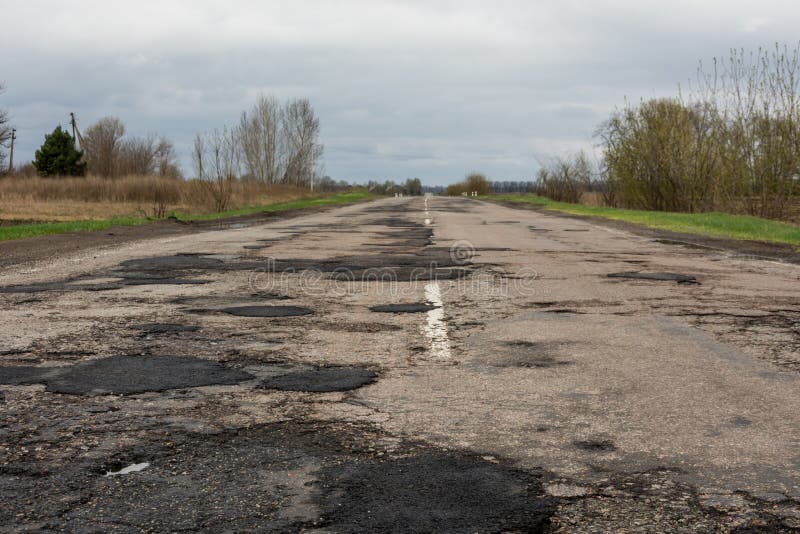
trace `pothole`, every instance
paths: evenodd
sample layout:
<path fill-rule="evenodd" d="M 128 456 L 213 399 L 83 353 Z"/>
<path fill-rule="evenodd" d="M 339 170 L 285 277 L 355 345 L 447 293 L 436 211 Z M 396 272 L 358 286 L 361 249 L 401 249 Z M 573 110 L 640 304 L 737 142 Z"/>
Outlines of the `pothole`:
<path fill-rule="evenodd" d="M 315 369 L 296 371 L 272 377 L 265 380 L 259 387 L 266 389 L 273 389 L 287 391 L 320 392 L 332 392 L 353 390 L 372 383 L 377 379 L 377 373 L 368 369 L 357 367 L 323 367 Z"/>
<path fill-rule="evenodd" d="M 520 340 L 503 342 L 498 351 L 499 358 L 493 365 L 500 367 L 539 368 L 539 369 L 559 367 L 571 365 L 575 362 L 560 359 L 558 356 L 563 343 Z"/>
<path fill-rule="evenodd" d="M 249 317 L 270 318 L 283 317 L 304 316 L 314 313 L 311 309 L 295 306 L 239 306 L 220 309 L 220 311 L 231 315 L 243 317 Z"/>
<path fill-rule="evenodd" d="M 408 303 L 402 304 L 394 304 L 373 306 L 369 309 L 374 312 L 387 313 L 424 313 L 438 308 L 438 306 L 424 303 Z"/>
<path fill-rule="evenodd" d="M 51 368 L 0 368 L 0 383 L 8 384 L 23 379 L 27 383 L 43 383 L 48 391 L 73 395 L 130 394 L 213 385 L 231 385 L 255 378 L 250 374 L 204 359 L 182 356 L 131 356 L 123 355 L 85 362 L 65 367 Z M 4 369 L 13 369 L 10 373 Z"/>
<path fill-rule="evenodd" d="M 622 272 L 620 273 L 611 273 L 606 276 L 610 278 L 635 279 L 659 281 L 673 281 L 682 284 L 700 284 L 694 276 L 681 274 L 677 273 L 663 272 L 648 273 L 644 272 Z"/>
<path fill-rule="evenodd" d="M 618 450 L 612 440 L 604 439 L 590 439 L 588 440 L 578 440 L 573 442 L 573 445 L 577 448 L 589 452 L 612 452 Z"/>

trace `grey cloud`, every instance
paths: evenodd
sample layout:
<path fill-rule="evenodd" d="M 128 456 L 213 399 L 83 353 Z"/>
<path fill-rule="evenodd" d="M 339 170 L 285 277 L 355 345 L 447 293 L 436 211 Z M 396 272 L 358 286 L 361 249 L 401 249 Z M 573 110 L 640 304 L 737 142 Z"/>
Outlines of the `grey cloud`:
<path fill-rule="evenodd" d="M 337 179 L 404 178 L 416 175 L 431 183 L 444 183 L 477 168 L 498 179 L 530 178 L 542 157 L 593 145 L 592 134 L 598 123 L 627 98 L 632 100 L 670 94 L 693 76 L 698 60 L 725 54 L 730 47 L 753 47 L 795 40 L 800 8 L 793 2 L 660 2 L 631 0 L 598 2 L 454 1 L 417 1 L 195 2 L 172 0 L 125 5 L 113 2 L 48 2 L 35 0 L 4 8 L 5 27 L 0 46 L 15 53 L 0 59 L 0 79 L 8 85 L 0 105 L 9 108 L 20 131 L 19 158 L 30 158 L 45 134 L 75 110 L 84 128 L 103 115 L 119 115 L 133 134 L 160 132 L 175 140 L 188 172 L 188 150 L 194 134 L 233 123 L 259 92 L 311 98 L 321 118 L 326 172 Z"/>

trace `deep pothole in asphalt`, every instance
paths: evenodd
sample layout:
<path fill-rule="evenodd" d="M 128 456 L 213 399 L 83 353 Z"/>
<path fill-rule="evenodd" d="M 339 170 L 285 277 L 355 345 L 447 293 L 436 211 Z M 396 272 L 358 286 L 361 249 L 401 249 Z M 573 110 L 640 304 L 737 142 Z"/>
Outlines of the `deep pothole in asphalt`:
<path fill-rule="evenodd" d="M 606 276 L 610 278 L 633 279 L 659 281 L 673 281 L 680 284 L 699 285 L 699 283 L 694 276 L 676 273 L 664 272 L 657 272 L 653 273 L 643 272 L 622 272 L 618 273 L 611 273 Z"/>
<path fill-rule="evenodd" d="M 440 308 L 437 306 L 426 303 L 401 303 L 397 304 L 393 304 L 372 306 L 369 309 L 374 312 L 385 313 L 423 313 Z"/>
<path fill-rule="evenodd" d="M 252 375 L 208 360 L 185 356 L 130 356 L 124 355 L 89 361 L 62 367 L 0 367 L 0 383 L 17 385 L 42 383 L 49 392 L 86 396 L 111 394 L 124 395 L 215 385 L 231 385 L 254 379 Z"/>
<path fill-rule="evenodd" d="M 336 392 L 353 390 L 375 382 L 378 376 L 374 371 L 359 367 L 321 367 L 313 369 L 293 371 L 288 373 L 275 376 L 264 380 L 259 387 L 263 389 L 273 389 L 285 391 L 320 392 Z"/>

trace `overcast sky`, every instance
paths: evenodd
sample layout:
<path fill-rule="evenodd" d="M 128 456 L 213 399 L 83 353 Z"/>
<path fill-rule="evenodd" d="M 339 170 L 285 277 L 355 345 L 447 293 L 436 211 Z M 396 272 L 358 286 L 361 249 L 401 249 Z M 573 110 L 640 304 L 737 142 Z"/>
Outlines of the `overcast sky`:
<path fill-rule="evenodd" d="M 73 1 L 0 0 L 0 80 L 7 86 L 0 107 L 8 108 L 18 129 L 17 163 L 32 159 L 35 150 L 58 123 L 67 125 L 69 111 L 75 112 L 83 129 L 104 115 L 120 116 L 131 134 L 160 133 L 175 141 L 187 174 L 191 174 L 188 148 L 195 133 L 234 123 L 261 91 L 283 97 L 309 97 L 320 116 L 325 153 L 323 171 L 334 178 L 355 181 L 419 177 L 427 184 L 447 184 L 476 169 L 497 180 L 531 178 L 542 158 L 593 145 L 592 131 L 624 100 L 676 94 L 677 85 L 691 79 L 699 61 L 726 54 L 731 47 L 753 48 L 778 42 L 793 44 L 800 38 L 800 4 L 795 1 L 514 1 L 245 0 Z"/>

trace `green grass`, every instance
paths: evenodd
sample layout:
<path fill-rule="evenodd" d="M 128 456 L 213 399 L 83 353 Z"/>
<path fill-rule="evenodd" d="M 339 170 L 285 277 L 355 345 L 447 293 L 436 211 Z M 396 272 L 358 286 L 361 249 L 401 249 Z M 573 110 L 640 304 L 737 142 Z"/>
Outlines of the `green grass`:
<path fill-rule="evenodd" d="M 178 213 L 172 214 L 179 220 L 188 222 L 195 221 L 203 221 L 261 213 L 275 212 L 296 209 L 301 209 L 320 206 L 343 204 L 351 203 L 369 199 L 373 197 L 368 191 L 353 191 L 355 192 L 340 193 L 328 196 L 302 199 L 258 206 L 252 206 L 238 209 L 215 213 L 197 214 L 182 214 Z"/>
<path fill-rule="evenodd" d="M 95 220 L 24 224 L 7 226 L 0 226 L 0 241 L 22 239 L 62 233 L 106 230 L 113 226 L 135 226 L 152 222 L 152 219 L 144 218 L 125 217 L 103 220 Z M 370 199 L 371 195 L 365 191 L 357 191 L 326 196 L 310 198 L 231 210 L 218 213 L 196 214 L 171 214 L 180 220 L 188 222 L 195 221 L 212 220 L 264 212 L 275 212 L 288 210 L 330 205 L 345 204 Z"/>
<path fill-rule="evenodd" d="M 707 236 L 772 242 L 800 246 L 800 226 L 751 216 L 735 215 L 717 212 L 705 213 L 677 213 L 622 209 L 574 204 L 558 202 L 537 195 L 494 195 L 484 198 L 527 203 L 540 205 L 551 210 L 572 214 L 590 216 L 623 221 L 642 225 L 651 228 L 677 232 L 703 235 Z"/>
<path fill-rule="evenodd" d="M 115 218 L 106 220 L 67 221 L 63 222 L 39 223 L 24 224 L 0 227 L 0 241 L 4 241 L 37 237 L 47 235 L 71 232 L 90 231 L 96 231 L 105 230 L 113 226 L 134 226 L 147 223 L 149 220 L 145 218 Z"/>

